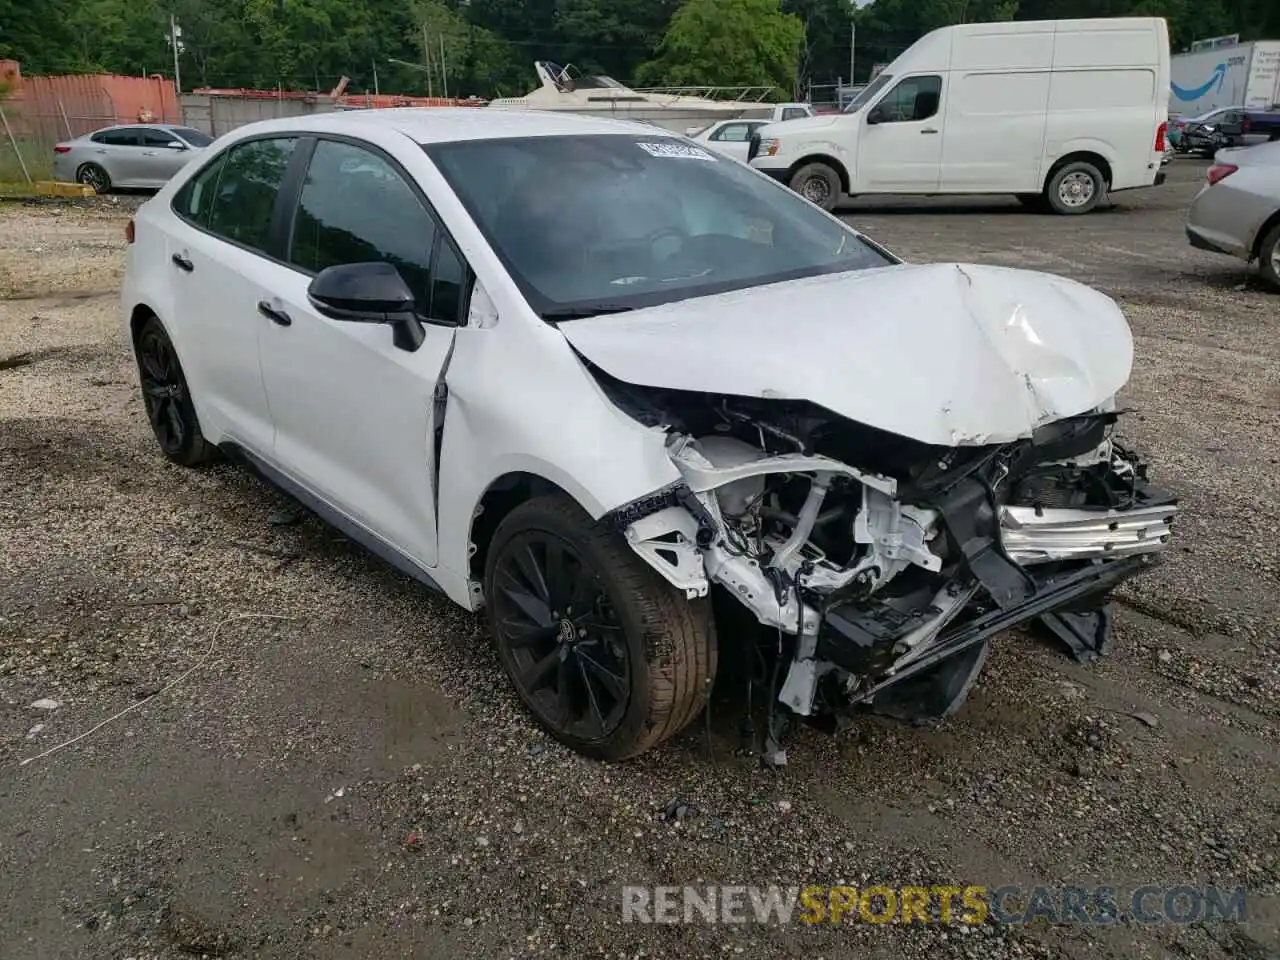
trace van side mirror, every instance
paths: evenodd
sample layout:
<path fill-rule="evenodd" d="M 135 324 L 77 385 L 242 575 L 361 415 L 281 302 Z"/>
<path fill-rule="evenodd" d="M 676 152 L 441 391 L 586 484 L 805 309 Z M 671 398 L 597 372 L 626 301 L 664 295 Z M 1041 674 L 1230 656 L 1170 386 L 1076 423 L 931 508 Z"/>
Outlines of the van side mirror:
<path fill-rule="evenodd" d="M 868 125 L 880 124 L 884 119 L 884 113 L 881 107 L 878 105 L 868 112 L 866 119 Z"/>
<path fill-rule="evenodd" d="M 331 319 L 348 322 L 383 323 L 393 326 L 393 341 L 397 347 L 411 352 L 419 348 L 425 338 L 425 332 L 415 310 L 415 298 L 400 273 L 392 264 L 384 262 L 367 262 L 331 266 L 318 273 L 308 286 L 308 298 L 318 312 Z"/>

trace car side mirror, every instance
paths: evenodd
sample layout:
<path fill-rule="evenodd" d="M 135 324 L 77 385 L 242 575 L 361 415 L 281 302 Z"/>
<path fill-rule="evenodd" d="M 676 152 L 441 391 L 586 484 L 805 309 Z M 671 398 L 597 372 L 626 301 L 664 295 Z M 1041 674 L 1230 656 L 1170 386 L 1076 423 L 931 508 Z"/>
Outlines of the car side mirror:
<path fill-rule="evenodd" d="M 425 338 L 425 331 L 415 312 L 415 298 L 400 273 L 392 264 L 384 262 L 366 262 L 331 266 L 318 273 L 308 286 L 308 298 L 317 311 L 331 319 L 348 322 L 383 323 L 393 326 L 393 341 L 397 347 L 410 351 L 418 350 Z"/>
<path fill-rule="evenodd" d="M 166 144 L 168 148 L 181 151 L 184 151 L 188 149 L 187 144 L 177 141 L 171 141 Z"/>
<path fill-rule="evenodd" d="M 866 121 L 868 125 L 880 124 L 884 119 L 884 113 L 881 107 L 878 105 L 871 109 L 867 115 Z"/>

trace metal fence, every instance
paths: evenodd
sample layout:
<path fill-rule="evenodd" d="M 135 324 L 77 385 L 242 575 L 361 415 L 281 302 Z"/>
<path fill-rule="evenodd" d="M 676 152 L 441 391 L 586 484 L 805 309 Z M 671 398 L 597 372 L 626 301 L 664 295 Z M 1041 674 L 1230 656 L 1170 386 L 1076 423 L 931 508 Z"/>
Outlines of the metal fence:
<path fill-rule="evenodd" d="M 159 77 L 145 78 L 98 75 L 43 77 L 21 77 L 12 61 L 5 62 L 8 94 L 0 103 L 0 182 L 47 178 L 51 171 L 54 144 L 115 124 L 135 122 L 181 122 L 181 115 L 172 82 Z"/>

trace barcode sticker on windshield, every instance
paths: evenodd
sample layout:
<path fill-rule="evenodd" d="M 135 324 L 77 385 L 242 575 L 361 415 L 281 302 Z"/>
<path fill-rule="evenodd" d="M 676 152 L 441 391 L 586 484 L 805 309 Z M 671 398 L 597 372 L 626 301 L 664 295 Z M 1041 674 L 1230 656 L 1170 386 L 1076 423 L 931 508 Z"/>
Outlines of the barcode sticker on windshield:
<path fill-rule="evenodd" d="M 655 157 L 703 160 L 715 162 L 716 158 L 709 152 L 695 146 L 671 142 L 636 142 L 640 148 Z"/>

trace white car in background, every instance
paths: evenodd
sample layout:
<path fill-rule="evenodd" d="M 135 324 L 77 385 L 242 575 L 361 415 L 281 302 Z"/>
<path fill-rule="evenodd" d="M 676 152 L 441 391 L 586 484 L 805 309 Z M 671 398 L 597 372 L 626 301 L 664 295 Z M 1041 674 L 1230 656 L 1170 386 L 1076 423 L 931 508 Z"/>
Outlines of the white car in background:
<path fill-rule="evenodd" d="M 748 157 L 749 143 L 753 134 L 765 125 L 815 116 L 815 110 L 810 104 L 795 102 L 775 105 L 770 116 L 747 119 L 731 119 L 715 121 L 707 125 L 688 127 L 685 135 L 724 155 L 746 163 Z"/>
<path fill-rule="evenodd" d="M 717 121 L 703 128 L 691 128 L 690 138 L 719 153 L 746 163 L 751 136 L 759 129 L 772 121 L 766 120 L 748 120 L 733 119 Z"/>
<path fill-rule="evenodd" d="M 238 128 L 141 206 L 129 227 L 122 321 L 138 365 L 145 409 L 163 455 L 191 467 L 225 454 L 245 462 L 375 554 L 470 610 L 485 610 L 499 659 L 525 705 L 558 739 L 595 758 L 637 755 L 686 727 L 702 710 L 722 659 L 750 674 L 774 657 L 771 717 L 835 715 L 866 708 L 916 718 L 948 714 L 962 703 L 997 632 L 1039 618 L 1081 656 L 1106 650 L 1109 589 L 1142 569 L 1169 539 L 1176 500 L 1147 483 L 1143 464 L 1111 438 L 1115 396 L 1131 372 L 1132 336 L 1116 303 L 1079 283 L 1030 271 L 964 264 L 906 264 L 841 221 L 740 164 L 663 130 L 568 114 L 457 109 L 363 111 L 265 121 Z"/>

